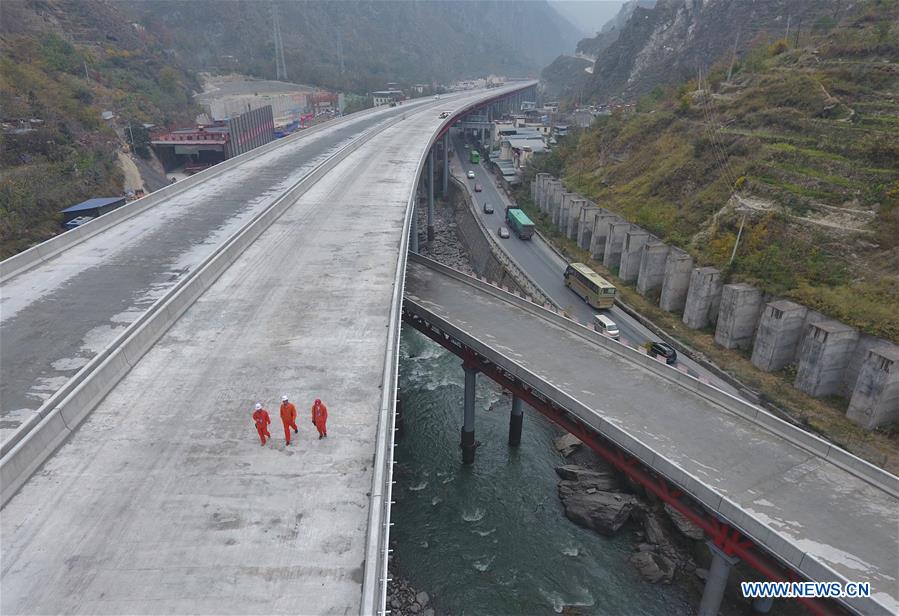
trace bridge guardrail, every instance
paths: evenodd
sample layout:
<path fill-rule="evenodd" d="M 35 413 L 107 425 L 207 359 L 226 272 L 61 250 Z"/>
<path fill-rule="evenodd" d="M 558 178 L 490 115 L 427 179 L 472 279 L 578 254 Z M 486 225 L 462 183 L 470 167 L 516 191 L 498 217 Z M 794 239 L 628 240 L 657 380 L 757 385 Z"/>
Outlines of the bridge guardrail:
<path fill-rule="evenodd" d="M 325 174 L 378 133 L 403 120 L 401 115 L 373 127 L 333 154 L 324 162 L 297 182 L 274 203 L 249 221 L 190 272 L 87 364 L 59 390 L 55 392 L 3 447 L 0 462 L 0 506 L 4 505 L 106 395 L 194 302 L 207 289 L 212 285 L 231 263 L 300 196 Z"/>
<path fill-rule="evenodd" d="M 416 198 L 414 190 L 407 203 L 399 249 L 398 263 L 388 327 L 388 343 L 385 355 L 385 369 L 382 379 L 382 397 L 379 412 L 376 448 L 373 470 L 371 498 L 363 571 L 361 614 L 384 614 L 386 604 L 389 562 L 390 510 L 392 495 L 392 476 L 395 423 L 396 388 L 398 376 L 399 350 L 406 264 L 410 254 L 408 249 Z M 420 158 L 416 170 L 416 177 L 420 176 L 425 166 L 428 153 L 440 137 L 458 116 L 474 106 L 470 105 L 446 119 L 429 141 Z M 514 90 L 505 91 L 503 95 L 510 93 Z"/>

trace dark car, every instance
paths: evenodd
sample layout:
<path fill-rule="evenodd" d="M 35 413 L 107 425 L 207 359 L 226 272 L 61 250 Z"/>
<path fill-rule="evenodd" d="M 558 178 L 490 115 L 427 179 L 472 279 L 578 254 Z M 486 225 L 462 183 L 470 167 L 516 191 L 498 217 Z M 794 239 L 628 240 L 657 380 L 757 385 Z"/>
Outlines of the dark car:
<path fill-rule="evenodd" d="M 671 365 L 675 363 L 677 359 L 677 353 L 671 346 L 663 342 L 651 342 L 649 347 L 648 354 L 653 357 L 661 357 L 665 358 L 666 364 Z"/>
<path fill-rule="evenodd" d="M 493 206 L 488 203 L 485 202 L 483 208 L 483 212 L 486 214 L 493 214 L 494 210 Z"/>
<path fill-rule="evenodd" d="M 481 184 L 477 183 L 476 183 L 474 187 L 475 192 L 480 192 L 482 191 L 482 187 Z"/>

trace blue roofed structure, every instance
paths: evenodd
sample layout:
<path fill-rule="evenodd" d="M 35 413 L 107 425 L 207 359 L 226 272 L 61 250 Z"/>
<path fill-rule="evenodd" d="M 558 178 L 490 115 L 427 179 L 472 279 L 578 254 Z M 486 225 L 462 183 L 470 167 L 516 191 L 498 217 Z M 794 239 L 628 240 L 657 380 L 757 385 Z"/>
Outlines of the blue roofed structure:
<path fill-rule="evenodd" d="M 76 217 L 87 216 L 95 218 L 124 205 L 126 201 L 125 197 L 102 197 L 100 198 L 92 198 L 67 208 L 61 211 L 64 216 L 64 223 L 67 223 Z"/>

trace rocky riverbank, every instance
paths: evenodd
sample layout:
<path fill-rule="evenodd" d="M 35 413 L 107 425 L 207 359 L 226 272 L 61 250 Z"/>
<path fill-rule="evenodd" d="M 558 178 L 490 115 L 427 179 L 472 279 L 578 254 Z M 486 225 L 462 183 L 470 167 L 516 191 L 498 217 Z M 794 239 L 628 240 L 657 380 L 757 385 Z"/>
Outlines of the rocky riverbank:
<path fill-rule="evenodd" d="M 693 556 L 696 550 L 694 543 L 703 541 L 703 532 L 677 511 L 662 503 L 632 484 L 589 450 L 574 436 L 566 434 L 555 439 L 554 446 L 565 457 L 567 463 L 556 468 L 559 478 L 558 493 L 564 507 L 566 516 L 575 523 L 607 536 L 617 532 L 630 521 L 641 529 L 634 532 L 634 551 L 629 560 L 645 580 L 651 583 L 671 583 L 677 574 L 690 581 L 704 577 L 704 570 L 697 566 Z"/>
<path fill-rule="evenodd" d="M 419 238 L 419 254 L 469 275 L 476 276 L 468 251 L 459 238 L 457 231 L 457 226 L 452 209 L 444 206 L 443 202 L 436 202 L 435 207 L 435 218 L 434 222 L 435 232 L 434 240 L 427 242 L 427 203 L 421 204 L 416 209 Z"/>
<path fill-rule="evenodd" d="M 426 592 L 417 590 L 405 579 L 391 572 L 392 579 L 388 584 L 386 607 L 392 615 L 407 616 L 435 616 L 435 610 L 431 603 L 431 596 Z"/>

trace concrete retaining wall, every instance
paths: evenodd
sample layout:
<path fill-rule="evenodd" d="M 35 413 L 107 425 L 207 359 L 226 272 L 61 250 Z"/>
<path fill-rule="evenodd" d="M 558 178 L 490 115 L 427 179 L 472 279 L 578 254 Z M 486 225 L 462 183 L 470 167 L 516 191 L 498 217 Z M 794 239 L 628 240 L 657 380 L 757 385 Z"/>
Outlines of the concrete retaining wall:
<path fill-rule="evenodd" d="M 577 237 L 578 247 L 584 250 L 590 251 L 595 219 L 603 210 L 588 200 L 585 207 L 581 210 L 578 224 Z"/>
<path fill-rule="evenodd" d="M 533 298 L 541 303 L 552 303 L 549 297 L 527 277 L 517 264 L 513 262 L 497 244 L 491 232 L 475 213 L 476 205 L 472 202 L 466 186 L 453 177 L 450 183 L 450 206 L 453 210 L 459 236 L 468 253 L 472 267 L 477 274 L 493 284 Z"/>
<path fill-rule="evenodd" d="M 847 413 L 849 419 L 867 429 L 871 429 L 899 420 L 899 349 L 894 345 L 882 345 L 868 350 L 859 372 Z"/>
<path fill-rule="evenodd" d="M 756 334 L 751 361 L 758 368 L 767 372 L 775 372 L 794 362 L 799 342 L 804 330 L 806 317 L 808 310 L 804 306 L 785 300 L 779 300 L 767 304 L 763 311 Z"/>
<path fill-rule="evenodd" d="M 663 283 L 669 249 L 668 245 L 656 240 L 647 242 L 643 245 L 637 281 L 637 291 L 643 295 L 647 295 L 661 289 Z"/>
<path fill-rule="evenodd" d="M 722 288 L 721 273 L 718 269 L 711 267 L 699 267 L 692 271 L 682 319 L 685 325 L 692 329 L 701 329 L 716 324 Z"/>
<path fill-rule="evenodd" d="M 642 228 L 633 226 L 626 232 L 622 247 L 618 277 L 627 282 L 631 282 L 637 279 L 643 254 L 643 247 L 650 238 L 650 234 Z"/>
<path fill-rule="evenodd" d="M 635 282 L 638 292 L 653 299 L 657 291 L 659 306 L 669 312 L 683 311 L 682 321 L 692 330 L 714 326 L 716 343 L 726 348 L 752 349 L 752 362 L 757 368 L 770 372 L 781 370 L 798 359 L 796 387 L 814 396 L 833 395 L 852 396 L 853 420 L 867 427 L 887 421 L 896 406 L 893 381 L 870 367 L 887 361 L 880 351 L 897 348 L 881 339 L 864 335 L 803 306 L 784 300 L 768 303 L 760 290 L 745 284 L 723 285 L 720 271 L 712 267 L 693 267 L 692 257 L 681 249 L 670 248 L 647 232 L 576 194 L 566 192 L 559 181 L 546 174 L 537 174 L 532 190 L 540 207 L 549 213 L 557 229 L 626 282 Z"/>
<path fill-rule="evenodd" d="M 795 387 L 813 396 L 838 395 L 844 390 L 844 373 L 858 341 L 858 332 L 852 328 L 837 321 L 822 321 L 808 326 L 800 347 L 797 374 L 794 384 Z"/>
<path fill-rule="evenodd" d="M 659 304 L 662 309 L 671 312 L 679 312 L 683 310 L 685 304 L 693 267 L 693 260 L 691 256 L 682 250 L 671 248 L 666 261 L 665 270 Z"/>
<path fill-rule="evenodd" d="M 603 256 L 603 264 L 612 271 L 617 273 L 620 266 L 621 253 L 626 233 L 630 230 L 631 224 L 620 219 L 609 221 Z"/>
<path fill-rule="evenodd" d="M 604 259 L 605 249 L 608 237 L 610 223 L 622 220 L 612 213 L 602 212 L 594 217 L 594 225 L 591 239 L 590 252 L 592 258 L 601 261 Z"/>
<path fill-rule="evenodd" d="M 752 345 L 761 306 L 762 294 L 760 290 L 748 284 L 740 283 L 723 286 L 715 337 L 716 343 L 728 349 L 749 349 Z"/>

